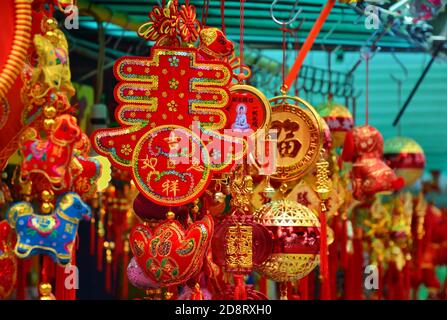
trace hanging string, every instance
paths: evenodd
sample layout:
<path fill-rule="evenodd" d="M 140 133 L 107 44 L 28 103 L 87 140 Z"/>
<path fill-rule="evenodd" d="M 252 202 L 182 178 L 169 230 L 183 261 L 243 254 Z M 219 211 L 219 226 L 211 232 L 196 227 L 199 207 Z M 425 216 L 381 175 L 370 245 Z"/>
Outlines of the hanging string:
<path fill-rule="evenodd" d="M 365 124 L 368 125 L 369 111 L 369 86 L 368 88 L 369 80 L 369 56 L 367 56 L 365 60 L 366 64 L 366 93 L 365 97 L 366 101 L 365 106 Z"/>
<path fill-rule="evenodd" d="M 295 60 L 298 56 L 299 46 L 299 38 L 298 31 L 296 31 L 295 34 Z M 297 96 L 299 95 L 298 84 L 298 79 L 296 79 L 294 83 L 294 87 L 295 93 L 294 91 L 295 96 Z M 284 80 L 283 78 L 283 84 L 284 82 L 285 78 Z"/>
<path fill-rule="evenodd" d="M 286 52 L 287 51 L 286 44 L 286 35 L 287 29 L 284 27 L 280 28 L 280 29 L 282 32 L 282 61 L 283 59 L 282 68 L 282 90 L 286 90 L 285 85 L 285 77 L 286 61 L 287 57 Z"/>
<path fill-rule="evenodd" d="M 398 88 L 397 109 L 398 113 L 401 105 L 401 98 L 402 82 L 400 80 L 396 83 L 398 83 Z M 398 136 L 401 136 L 401 122 L 399 122 L 397 126 Z"/>
<path fill-rule="evenodd" d="M 203 6 L 202 9 L 202 27 L 205 27 L 208 15 L 209 4 L 209 0 L 204 0 Z"/>
<path fill-rule="evenodd" d="M 222 25 L 221 29 L 224 34 L 226 34 L 225 19 L 225 0 L 221 0 L 220 2 L 221 18 L 222 19 L 221 24 Z"/>
<path fill-rule="evenodd" d="M 331 66 L 332 50 L 329 50 L 328 53 L 328 98 L 329 102 L 332 101 L 333 96 L 332 93 L 332 71 Z"/>
<path fill-rule="evenodd" d="M 244 72 L 243 67 L 243 61 L 244 41 L 244 1 L 246 0 L 241 0 L 240 3 L 240 39 L 239 46 L 240 50 L 239 54 L 240 58 L 240 73 L 242 76 Z"/>

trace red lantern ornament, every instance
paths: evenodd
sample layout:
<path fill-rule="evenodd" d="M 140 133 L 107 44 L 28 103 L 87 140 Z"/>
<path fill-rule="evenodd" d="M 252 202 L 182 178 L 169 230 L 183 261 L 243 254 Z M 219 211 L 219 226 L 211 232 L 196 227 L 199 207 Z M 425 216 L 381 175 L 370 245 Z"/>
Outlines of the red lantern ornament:
<path fill-rule="evenodd" d="M 17 259 L 14 253 L 14 246 L 13 235 L 7 221 L 1 221 L 0 224 L 0 300 L 8 299 L 14 290 L 17 278 Z"/>
<path fill-rule="evenodd" d="M 327 124 L 330 130 L 333 140 L 333 147 L 341 147 L 345 139 L 347 132 L 351 130 L 354 124 L 352 115 L 348 109 L 344 106 L 340 104 L 331 101 L 324 104 L 322 104 L 316 107 L 317 111 Z"/>
<path fill-rule="evenodd" d="M 352 162 L 353 164 L 351 172 L 353 191 L 353 195 L 355 199 L 362 201 L 373 196 L 378 193 L 397 191 L 402 188 L 404 183 L 403 178 L 397 177 L 393 170 L 382 161 L 383 153 L 383 138 L 380 132 L 376 128 L 366 125 L 356 127 L 346 135 L 342 156 L 343 161 Z"/>
<path fill-rule="evenodd" d="M 254 213 L 254 220 L 266 227 L 270 230 L 272 239 L 274 245 L 273 250 L 269 257 L 260 265 L 255 269 L 260 273 L 273 280 L 279 282 L 284 282 L 297 280 L 304 277 L 312 271 L 319 264 L 320 234 L 320 223 L 316 214 L 306 207 L 294 201 L 281 199 L 266 204 Z"/>
<path fill-rule="evenodd" d="M 384 146 L 384 157 L 388 165 L 395 171 L 396 175 L 403 178 L 405 182 L 405 186 L 410 186 L 416 182 L 422 175 L 425 167 L 425 157 L 423 149 L 417 142 L 412 139 L 398 136 L 385 141 Z"/>
<path fill-rule="evenodd" d="M 148 226 L 141 224 L 135 226 L 130 234 L 130 247 L 137 263 L 144 272 L 149 280 L 147 283 L 152 283 L 158 287 L 162 287 L 171 286 L 184 283 L 192 277 L 198 274 L 201 270 L 211 242 L 211 237 L 213 233 L 213 221 L 211 216 L 207 215 L 202 219 L 192 224 L 185 230 L 179 222 L 173 219 L 175 215 L 171 212 L 168 216 L 168 220 L 161 223 L 152 231 Z"/>

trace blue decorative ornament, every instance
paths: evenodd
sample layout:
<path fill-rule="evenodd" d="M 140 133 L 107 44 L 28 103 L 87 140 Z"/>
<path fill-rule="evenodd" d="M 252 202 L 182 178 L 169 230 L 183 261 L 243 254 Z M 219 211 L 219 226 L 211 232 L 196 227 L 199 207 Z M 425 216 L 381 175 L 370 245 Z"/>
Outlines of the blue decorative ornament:
<path fill-rule="evenodd" d="M 15 248 L 16 255 L 20 258 L 26 258 L 38 254 L 46 254 L 52 257 L 53 260 L 61 265 L 66 265 L 70 263 L 72 255 L 72 251 L 77 232 L 78 226 L 80 220 L 89 220 L 92 216 L 90 207 L 82 201 L 81 197 L 77 193 L 69 192 L 61 196 L 57 201 L 55 210 L 49 215 L 36 214 L 32 206 L 29 202 L 20 202 L 15 204 L 8 210 L 7 215 L 8 222 L 12 228 L 16 228 L 17 238 L 17 242 Z"/>

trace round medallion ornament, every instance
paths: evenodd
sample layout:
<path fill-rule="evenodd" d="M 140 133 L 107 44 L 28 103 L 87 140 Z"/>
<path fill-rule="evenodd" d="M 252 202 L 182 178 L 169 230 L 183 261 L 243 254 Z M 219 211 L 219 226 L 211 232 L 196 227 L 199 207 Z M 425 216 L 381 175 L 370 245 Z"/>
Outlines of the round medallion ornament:
<path fill-rule="evenodd" d="M 198 136 L 188 129 L 174 125 L 165 125 L 150 130 L 141 138 L 141 142 L 137 145 L 132 165 L 135 183 L 140 192 L 152 201 L 160 205 L 167 203 L 178 206 L 188 203 L 199 197 L 204 190 L 204 186 L 208 184 L 211 177 L 209 166 L 200 164 L 200 160 L 210 164 L 208 151 Z M 123 145 L 120 150 L 132 152 L 129 146 Z"/>
<path fill-rule="evenodd" d="M 297 97 L 285 96 L 278 96 L 270 100 L 272 111 L 270 130 L 277 130 L 277 150 L 276 173 L 270 177 L 280 181 L 287 181 L 299 179 L 310 171 L 318 159 L 320 150 L 323 143 L 322 127 L 319 116 L 311 105 L 302 99 Z"/>
<path fill-rule="evenodd" d="M 226 109 L 228 122 L 226 128 L 231 130 L 235 133 L 244 133 L 248 132 L 255 133 L 259 130 L 263 129 L 270 123 L 271 111 L 270 105 L 268 100 L 263 93 L 256 88 L 249 85 L 239 84 L 231 86 L 230 90 L 231 96 L 231 102 Z"/>

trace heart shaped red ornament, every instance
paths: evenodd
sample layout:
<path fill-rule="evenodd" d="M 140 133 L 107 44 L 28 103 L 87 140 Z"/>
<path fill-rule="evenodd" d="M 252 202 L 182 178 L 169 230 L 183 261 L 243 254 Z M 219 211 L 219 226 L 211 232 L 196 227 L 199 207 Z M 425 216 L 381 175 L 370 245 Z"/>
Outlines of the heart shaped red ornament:
<path fill-rule="evenodd" d="M 174 220 L 167 220 L 162 222 L 153 232 L 148 226 L 141 224 L 135 226 L 130 234 L 130 246 L 133 253 L 138 264 L 152 282 L 157 283 L 159 287 L 170 286 L 183 283 L 199 272 L 201 270 L 205 256 L 210 246 L 214 226 L 212 218 L 209 214 L 202 219 L 192 224 L 185 230 L 179 222 Z"/>

